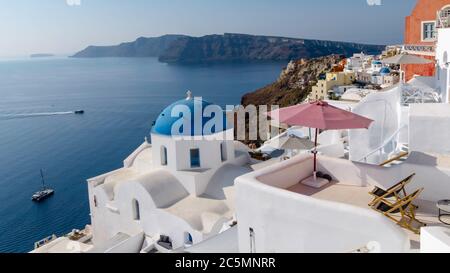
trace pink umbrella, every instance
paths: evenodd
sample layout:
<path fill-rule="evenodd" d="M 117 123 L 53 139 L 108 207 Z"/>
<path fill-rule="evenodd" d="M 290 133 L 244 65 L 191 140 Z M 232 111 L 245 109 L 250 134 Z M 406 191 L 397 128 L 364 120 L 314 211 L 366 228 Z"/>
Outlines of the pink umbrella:
<path fill-rule="evenodd" d="M 317 144 L 318 130 L 320 129 L 324 130 L 335 129 L 357 129 L 364 128 L 368 129 L 373 120 L 364 117 L 342 109 L 333 106 L 323 101 L 315 101 L 315 102 L 300 104 L 284 108 L 278 109 L 268 113 L 271 118 L 292 126 L 301 126 L 315 128 L 315 139 L 314 160 L 314 177 L 316 177 L 317 167 L 316 160 L 317 162 Z"/>

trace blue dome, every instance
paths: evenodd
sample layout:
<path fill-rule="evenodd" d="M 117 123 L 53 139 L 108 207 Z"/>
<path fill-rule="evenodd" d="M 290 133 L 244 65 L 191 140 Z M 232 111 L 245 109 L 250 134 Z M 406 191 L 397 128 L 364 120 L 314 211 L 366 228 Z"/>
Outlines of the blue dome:
<path fill-rule="evenodd" d="M 382 62 L 380 61 L 376 60 L 371 63 L 378 65 L 382 64 Z"/>
<path fill-rule="evenodd" d="M 388 67 L 384 67 L 380 70 L 380 74 L 385 75 L 390 74 L 391 71 L 390 70 Z"/>
<path fill-rule="evenodd" d="M 175 123 L 182 118 L 186 118 L 190 120 L 191 126 L 190 132 L 183 132 L 183 127 L 182 125 L 179 133 L 173 135 L 195 136 L 204 135 L 203 129 L 206 123 L 212 119 L 216 119 L 213 112 L 212 117 L 204 117 L 203 114 L 206 107 L 213 104 L 200 99 L 195 98 L 186 99 L 180 100 L 170 105 L 163 110 L 158 117 L 152 129 L 152 133 L 163 135 L 172 136 L 172 128 Z M 222 128 L 215 128 L 220 126 L 213 125 L 210 134 L 218 133 L 227 129 L 227 121 L 225 111 L 222 111 L 221 114 L 223 123 Z M 179 106 L 187 106 L 190 112 L 190 115 L 186 117 L 180 112 L 178 116 L 172 117 L 172 110 Z M 198 109 L 199 115 L 202 115 L 201 122 L 202 122 L 201 127 L 202 132 L 196 132 L 194 127 L 195 119 L 195 110 L 193 109 Z M 180 109 L 175 109 L 177 113 L 187 108 L 183 107 L 178 108 Z M 209 133 L 205 134 L 208 135 Z"/>

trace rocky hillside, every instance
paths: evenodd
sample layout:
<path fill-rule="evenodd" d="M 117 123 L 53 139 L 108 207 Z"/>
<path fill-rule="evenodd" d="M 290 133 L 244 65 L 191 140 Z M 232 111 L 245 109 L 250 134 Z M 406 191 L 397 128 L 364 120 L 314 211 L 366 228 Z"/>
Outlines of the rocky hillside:
<path fill-rule="evenodd" d="M 242 97 L 241 103 L 244 105 L 254 104 L 255 105 L 279 105 L 282 107 L 293 105 L 302 102 L 311 91 L 312 87 L 316 82 L 320 75 L 331 70 L 334 65 L 339 63 L 344 57 L 343 55 L 330 55 L 323 57 L 315 58 L 307 60 L 303 59 L 295 61 L 291 61 L 283 71 L 277 81 L 267 86 L 247 94 Z"/>
<path fill-rule="evenodd" d="M 360 51 L 370 54 L 378 54 L 385 46 L 341 42 L 262 36 L 239 34 L 225 34 L 223 35 L 209 35 L 201 37 L 193 37 L 181 35 L 168 35 L 152 38 L 140 38 L 133 42 L 125 43 L 115 46 L 90 46 L 74 55 L 73 57 L 159 57 L 160 62 L 189 64 L 196 63 L 237 62 L 270 61 L 288 61 L 303 58 L 313 58 L 333 54 L 342 54 L 347 56 Z"/>
<path fill-rule="evenodd" d="M 196 38 L 192 37 L 186 37 L 177 40 L 159 57 L 160 61 L 168 63 L 206 63 L 229 62 L 268 61 L 288 61 L 303 58 L 311 58 L 333 54 L 342 54 L 348 56 L 358 52 L 365 52 L 369 54 L 379 54 L 385 46 L 340 42 L 299 39 L 279 37 L 260 36 L 240 34 L 225 34 L 223 35 L 210 35 Z"/>

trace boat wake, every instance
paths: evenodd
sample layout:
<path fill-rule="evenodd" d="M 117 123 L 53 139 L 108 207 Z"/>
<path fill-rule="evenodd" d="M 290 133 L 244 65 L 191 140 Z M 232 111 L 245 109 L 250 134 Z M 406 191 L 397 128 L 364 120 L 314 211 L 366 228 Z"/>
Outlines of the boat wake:
<path fill-rule="evenodd" d="M 76 111 L 67 111 L 65 112 L 54 112 L 34 113 L 30 113 L 16 114 L 12 114 L 0 115 L 0 119 L 4 120 L 5 119 L 10 119 L 29 118 L 38 117 L 51 116 L 66 115 L 75 114 Z"/>

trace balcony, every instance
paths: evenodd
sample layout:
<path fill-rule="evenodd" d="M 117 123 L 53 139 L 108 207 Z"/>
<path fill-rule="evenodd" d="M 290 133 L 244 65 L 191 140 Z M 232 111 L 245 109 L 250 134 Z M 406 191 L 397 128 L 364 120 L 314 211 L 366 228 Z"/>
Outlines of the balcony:
<path fill-rule="evenodd" d="M 420 55 L 429 56 L 435 56 L 435 45 L 424 45 L 410 44 L 406 44 L 408 45 L 403 45 L 402 51 L 408 54 Z"/>

